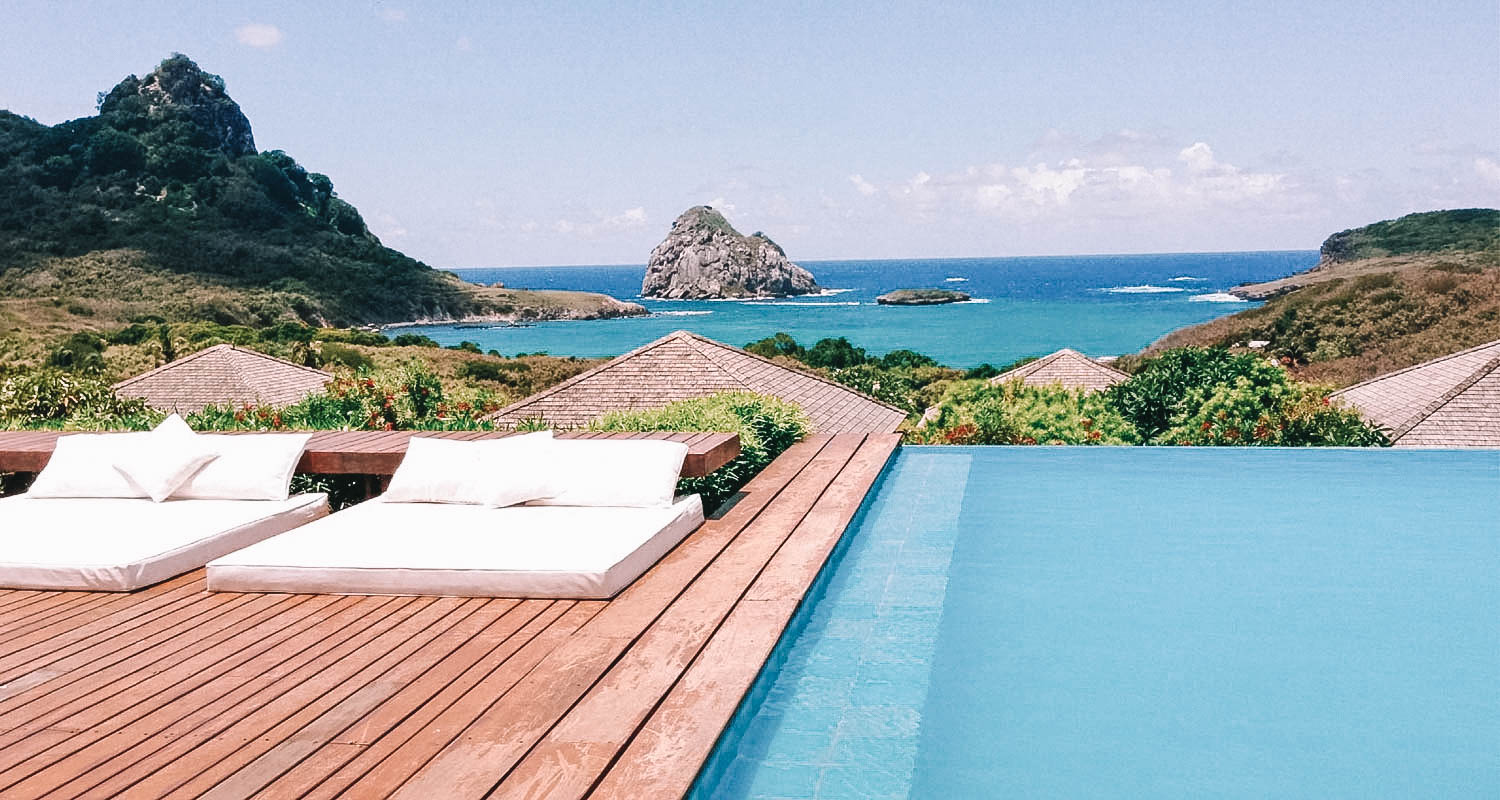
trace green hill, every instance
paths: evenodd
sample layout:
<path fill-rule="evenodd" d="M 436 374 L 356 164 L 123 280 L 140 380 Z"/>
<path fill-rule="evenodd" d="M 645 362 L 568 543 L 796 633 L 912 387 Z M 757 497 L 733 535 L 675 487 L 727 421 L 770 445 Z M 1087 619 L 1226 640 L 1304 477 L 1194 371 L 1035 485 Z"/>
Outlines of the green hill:
<path fill-rule="evenodd" d="M 0 336 L 32 336 L 85 328 L 102 329 L 143 316 L 261 326 L 291 319 L 325 326 L 417 320 L 618 316 L 640 309 L 600 295 L 557 296 L 477 287 L 382 245 L 353 206 L 338 196 L 328 176 L 311 172 L 282 151 L 257 152 L 250 124 L 218 76 L 204 72 L 187 56 L 173 55 L 144 77 L 131 76 L 100 96 L 97 115 L 48 126 L 8 111 L 0 111 Z"/>
<path fill-rule="evenodd" d="M 1264 341 L 1263 351 L 1282 359 L 1302 378 L 1345 385 L 1500 338 L 1500 211 L 1487 208 L 1419 213 L 1337 233 L 1325 240 L 1319 265 L 1312 270 L 1265 283 L 1236 287 L 1231 291 L 1245 298 L 1267 300 L 1263 306 L 1174 332 L 1151 346 L 1150 352 L 1183 345 L 1246 347 L 1250 341 Z"/>
<path fill-rule="evenodd" d="M 1404 255 L 1486 251 L 1500 252 L 1500 209 L 1462 209 L 1416 213 L 1336 233 L 1326 239 L 1320 249 L 1321 260 L 1326 263 L 1338 263 L 1373 258 Z"/>

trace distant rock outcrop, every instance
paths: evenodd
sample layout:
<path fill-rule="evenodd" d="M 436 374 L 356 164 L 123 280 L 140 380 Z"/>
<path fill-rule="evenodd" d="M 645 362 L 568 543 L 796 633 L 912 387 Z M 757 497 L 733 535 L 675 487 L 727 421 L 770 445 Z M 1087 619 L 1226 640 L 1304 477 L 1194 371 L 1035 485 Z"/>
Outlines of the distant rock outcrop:
<path fill-rule="evenodd" d="M 821 290 L 811 273 L 788 260 L 782 248 L 759 232 L 747 237 L 738 233 L 720 213 L 708 206 L 695 206 L 679 216 L 665 240 L 652 251 L 642 286 L 642 297 L 669 299 L 694 299 L 780 297 L 815 293 Z"/>
<path fill-rule="evenodd" d="M 886 293 L 876 298 L 878 304 L 887 305 L 935 305 L 970 301 L 970 294 L 953 290 L 931 288 L 929 289 L 901 289 Z"/>

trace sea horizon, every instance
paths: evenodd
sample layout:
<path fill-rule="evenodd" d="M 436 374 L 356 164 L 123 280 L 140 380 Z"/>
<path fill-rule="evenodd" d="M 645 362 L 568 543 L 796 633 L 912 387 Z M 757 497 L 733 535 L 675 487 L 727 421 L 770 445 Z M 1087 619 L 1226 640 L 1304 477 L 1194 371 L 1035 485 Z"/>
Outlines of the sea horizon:
<path fill-rule="evenodd" d="M 1275 279 L 1317 265 L 1318 250 L 1275 250 L 1068 256 L 1017 256 L 974 258 L 803 260 L 825 291 L 815 295 L 727 300 L 666 300 L 639 297 L 646 264 L 468 268 L 448 270 L 468 281 L 483 284 L 502 282 L 509 288 L 592 291 L 645 305 L 650 316 L 604 320 L 539 322 L 526 325 L 466 324 L 402 326 L 449 346 L 468 341 L 503 354 L 540 353 L 563 356 L 600 357 L 619 355 L 680 328 L 737 346 L 784 331 L 806 345 L 822 338 L 841 336 L 877 355 L 899 349 L 915 350 L 953 367 L 999 365 L 1069 347 L 1095 357 L 1116 356 L 1139 351 L 1170 331 L 1257 306 L 1226 293 L 1235 284 Z M 972 295 L 969 302 L 924 307 L 879 306 L 874 298 L 893 289 L 935 287 L 956 288 Z"/>

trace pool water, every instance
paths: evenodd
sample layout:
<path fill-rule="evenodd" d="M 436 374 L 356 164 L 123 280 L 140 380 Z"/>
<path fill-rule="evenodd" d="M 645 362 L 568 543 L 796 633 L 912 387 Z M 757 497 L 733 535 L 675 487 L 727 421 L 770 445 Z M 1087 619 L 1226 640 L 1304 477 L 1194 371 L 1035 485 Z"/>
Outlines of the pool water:
<path fill-rule="evenodd" d="M 695 798 L 1272 797 L 1475 797 L 1500 795 L 1500 451 L 906 447 L 893 460 L 706 765 L 693 794 Z"/>

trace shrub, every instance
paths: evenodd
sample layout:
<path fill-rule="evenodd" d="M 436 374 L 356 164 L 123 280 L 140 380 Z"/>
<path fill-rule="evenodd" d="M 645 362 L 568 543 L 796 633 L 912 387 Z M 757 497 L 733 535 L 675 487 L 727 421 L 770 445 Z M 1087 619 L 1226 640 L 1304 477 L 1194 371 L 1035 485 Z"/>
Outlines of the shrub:
<path fill-rule="evenodd" d="M 1173 418 L 1186 410 L 1192 390 L 1230 382 L 1239 376 L 1253 374 L 1262 362 L 1260 357 L 1249 354 L 1233 354 L 1222 348 L 1183 347 L 1166 351 L 1155 357 L 1142 361 L 1131 378 L 1110 388 L 1105 395 L 1110 404 L 1134 426 L 1145 441 L 1152 442 L 1172 425 Z"/>
<path fill-rule="evenodd" d="M 713 510 L 730 497 L 781 453 L 808 433 L 810 426 L 806 416 L 798 406 L 778 398 L 746 392 L 731 392 L 680 401 L 655 409 L 614 412 L 595 420 L 588 428 L 597 431 L 660 431 L 733 432 L 740 436 L 741 452 L 737 458 L 704 478 L 683 478 L 679 485 L 679 492 L 701 494 L 706 508 Z"/>
<path fill-rule="evenodd" d="M 1287 381 L 1283 369 L 1263 363 L 1256 374 L 1236 377 L 1233 382 L 1195 389 L 1188 403 L 1189 411 L 1178 416 L 1161 438 L 1166 442 L 1183 445 L 1343 446 L 1378 446 L 1388 444 L 1385 436 L 1364 421 L 1355 410 L 1332 404 L 1324 388 Z"/>
<path fill-rule="evenodd" d="M 141 401 L 120 399 L 107 384 L 100 380 L 55 369 L 42 369 L 11 376 L 0 382 L 0 428 L 66 428 L 103 429 L 111 427 L 136 428 L 147 426 L 161 416 L 147 409 Z"/>
<path fill-rule="evenodd" d="M 373 363 L 371 359 L 360 351 L 352 347 L 334 342 L 325 342 L 320 346 L 319 355 L 324 365 L 340 366 L 356 371 L 373 369 Z"/>
<path fill-rule="evenodd" d="M 1126 445 L 1139 443 L 1140 439 L 1133 426 L 1099 394 L 1059 386 L 1035 387 L 1014 381 L 996 385 L 983 381 L 963 381 L 952 384 L 922 425 L 910 434 L 915 441 L 933 444 L 1039 444 Z"/>
<path fill-rule="evenodd" d="M 465 361 L 458 369 L 458 376 L 465 379 L 492 381 L 508 384 L 516 384 L 516 373 L 527 372 L 531 369 L 529 365 L 522 362 L 512 361 L 477 361 Z"/>
<path fill-rule="evenodd" d="M 436 341 L 424 335 L 408 333 L 396 335 L 391 341 L 391 344 L 395 346 L 413 346 L 437 348 L 439 345 Z"/>

